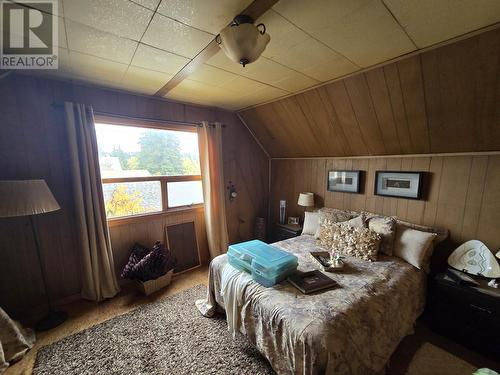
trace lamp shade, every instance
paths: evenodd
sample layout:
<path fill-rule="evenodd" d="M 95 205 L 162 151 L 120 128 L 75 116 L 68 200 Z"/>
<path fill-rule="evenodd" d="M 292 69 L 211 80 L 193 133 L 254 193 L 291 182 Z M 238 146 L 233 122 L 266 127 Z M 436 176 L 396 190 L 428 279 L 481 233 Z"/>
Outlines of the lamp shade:
<path fill-rule="evenodd" d="M 306 207 L 309 207 L 314 206 L 314 194 L 310 192 L 306 192 L 304 193 L 300 193 L 299 196 L 298 201 L 298 205 Z"/>
<path fill-rule="evenodd" d="M 245 23 L 237 25 L 229 25 L 220 32 L 220 47 L 231 60 L 244 66 L 257 60 L 266 47 L 270 40 L 270 36 L 264 32 L 262 32 L 254 25 L 250 23 Z"/>
<path fill-rule="evenodd" d="M 41 214 L 61 209 L 51 192 L 49 188 L 44 180 L 4 180 L 0 182 L 0 217 L 6 217 L 27 216 Z"/>

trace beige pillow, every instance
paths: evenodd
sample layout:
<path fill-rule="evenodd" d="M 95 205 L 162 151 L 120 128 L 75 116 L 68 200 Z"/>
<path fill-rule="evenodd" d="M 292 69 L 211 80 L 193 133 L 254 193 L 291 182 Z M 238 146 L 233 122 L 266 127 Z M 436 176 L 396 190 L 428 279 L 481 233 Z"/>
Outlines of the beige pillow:
<path fill-rule="evenodd" d="M 366 218 L 364 214 L 360 214 L 360 215 L 347 221 L 342 222 L 343 225 L 347 225 L 356 228 L 366 228 L 367 226 L 366 222 Z"/>
<path fill-rule="evenodd" d="M 356 213 L 352 211 L 340 209 L 323 207 L 319 210 L 320 214 L 320 222 L 323 220 L 328 219 L 332 221 L 333 222 L 343 222 L 355 217 L 359 215 L 359 213 Z"/>
<path fill-rule="evenodd" d="M 410 228 L 397 223 L 393 254 L 419 269 L 427 269 L 430 258 L 433 248 L 433 242 L 436 237 L 436 233 L 425 232 Z"/>
<path fill-rule="evenodd" d="M 319 225 L 326 221 L 330 223 L 343 222 L 347 221 L 359 215 L 359 214 L 352 211 L 324 207 L 319 210 Z M 314 237 L 318 240 L 320 233 L 319 227 Z"/>
<path fill-rule="evenodd" d="M 368 219 L 366 219 L 368 228 L 372 230 L 381 235 L 382 238 L 379 251 L 387 255 L 393 255 L 393 250 L 395 237 L 396 225 L 396 219 L 392 217 L 382 216 L 371 214 L 365 213 Z"/>
<path fill-rule="evenodd" d="M 355 227 L 347 224 L 347 222 L 339 223 L 331 223 L 325 222 L 320 227 L 320 236 L 318 244 L 328 250 L 336 250 L 343 254 L 374 262 L 377 258 L 381 236 L 368 228 L 362 227 Z"/>
<path fill-rule="evenodd" d="M 448 236 L 450 232 L 446 229 L 438 227 L 431 227 L 412 223 L 397 219 L 397 223 L 398 225 L 402 225 L 404 227 L 409 227 L 409 228 L 425 232 L 435 233 L 436 235 L 435 239 L 434 240 L 434 246 L 445 240 Z"/>
<path fill-rule="evenodd" d="M 311 235 L 316 235 L 317 231 L 318 231 L 320 226 L 319 221 L 320 216 L 319 212 L 305 212 L 304 222 L 303 226 L 302 235 L 306 234 Z"/>

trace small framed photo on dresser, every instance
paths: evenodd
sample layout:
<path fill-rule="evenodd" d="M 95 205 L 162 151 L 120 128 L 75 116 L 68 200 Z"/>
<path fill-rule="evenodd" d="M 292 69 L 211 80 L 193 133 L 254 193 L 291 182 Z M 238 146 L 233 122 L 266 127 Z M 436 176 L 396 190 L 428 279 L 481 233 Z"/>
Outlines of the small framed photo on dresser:
<path fill-rule="evenodd" d="M 332 170 L 328 172 L 328 179 L 327 190 L 333 192 L 358 193 L 360 192 L 360 181 L 361 171 L 357 170 L 352 171 L 340 170 Z"/>
<path fill-rule="evenodd" d="M 389 171 L 376 171 L 375 182 L 375 195 L 411 199 L 421 199 L 422 185 L 422 179 L 424 172 L 411 172 Z"/>

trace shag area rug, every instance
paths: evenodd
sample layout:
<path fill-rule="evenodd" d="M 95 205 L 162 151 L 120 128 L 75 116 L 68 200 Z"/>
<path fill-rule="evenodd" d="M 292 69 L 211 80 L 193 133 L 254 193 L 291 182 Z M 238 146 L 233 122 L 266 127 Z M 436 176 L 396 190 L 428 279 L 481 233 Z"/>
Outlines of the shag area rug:
<path fill-rule="evenodd" d="M 206 286 L 199 285 L 180 293 L 140 307 L 133 311 L 114 318 L 45 347 L 38 351 L 33 373 L 37 375 L 106 374 L 268 374 L 275 374 L 266 359 L 241 335 L 234 339 L 228 331 L 226 320 L 222 317 L 210 319 L 201 316 L 194 304 L 195 300 L 206 297 Z"/>

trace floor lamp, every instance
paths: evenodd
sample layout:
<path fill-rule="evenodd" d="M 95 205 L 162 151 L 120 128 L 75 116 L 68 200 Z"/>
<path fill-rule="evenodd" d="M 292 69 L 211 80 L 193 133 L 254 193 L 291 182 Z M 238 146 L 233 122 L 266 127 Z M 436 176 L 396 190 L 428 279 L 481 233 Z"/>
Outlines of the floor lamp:
<path fill-rule="evenodd" d="M 47 297 L 49 308 L 49 313 L 41 320 L 37 323 L 36 328 L 39 331 L 49 330 L 63 323 L 67 317 L 67 313 L 54 311 L 52 302 L 47 289 L 46 271 L 42 260 L 40 244 L 33 216 L 59 210 L 60 207 L 51 192 L 44 180 L 17 180 L 5 181 L 0 181 L 0 217 L 6 218 L 11 217 L 28 216 L 35 244 L 37 257 L 41 272 L 44 290 Z"/>

